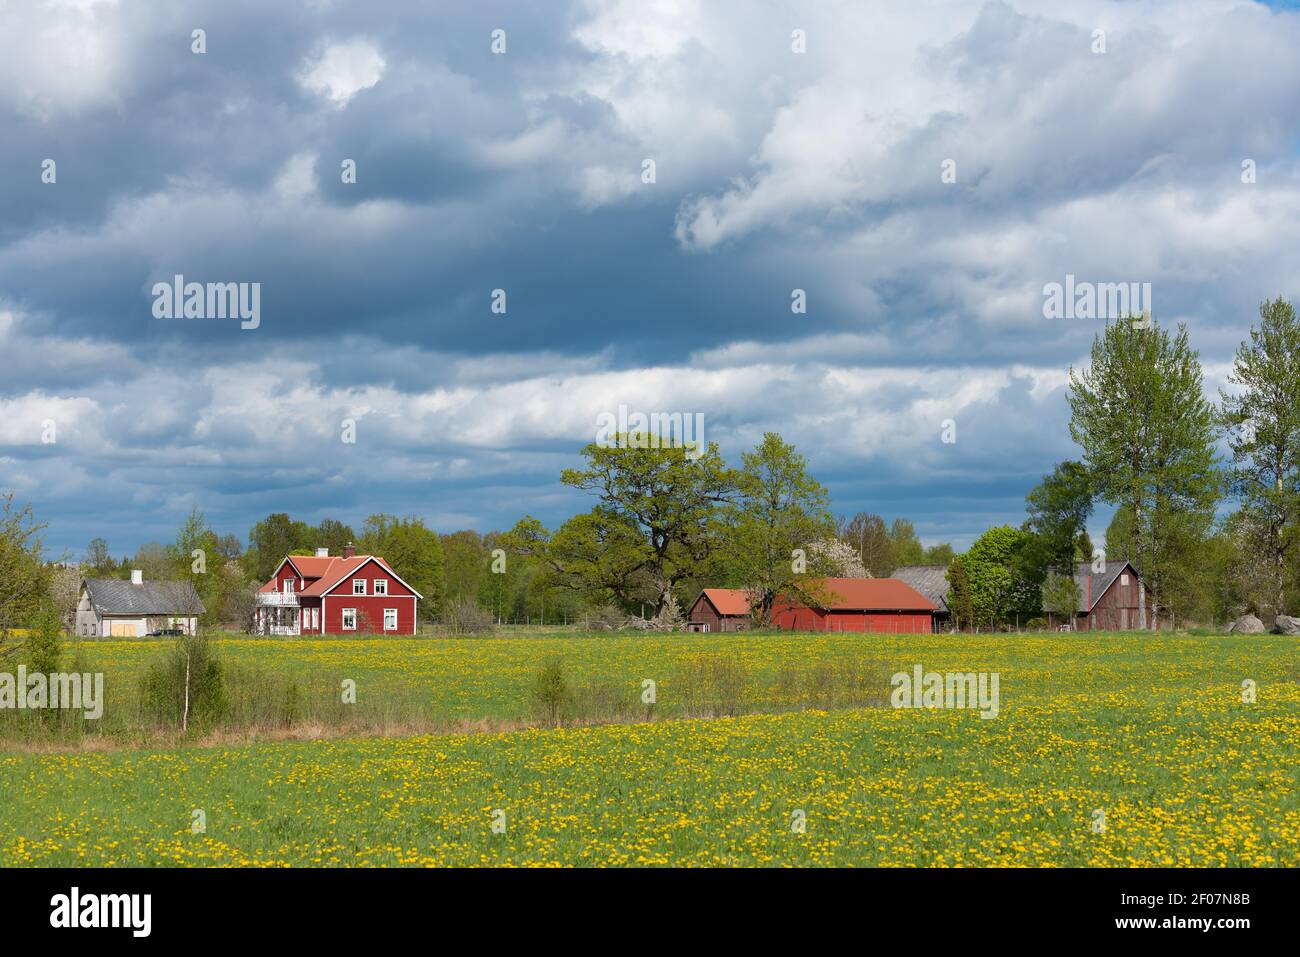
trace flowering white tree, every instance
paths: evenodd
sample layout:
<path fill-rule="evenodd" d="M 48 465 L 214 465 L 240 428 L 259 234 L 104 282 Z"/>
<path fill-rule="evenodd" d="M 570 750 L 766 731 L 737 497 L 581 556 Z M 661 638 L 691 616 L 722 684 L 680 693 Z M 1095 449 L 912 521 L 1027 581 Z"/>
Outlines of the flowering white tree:
<path fill-rule="evenodd" d="M 838 539 L 830 538 L 812 542 L 807 547 L 810 570 L 828 577 L 859 578 L 873 578 L 870 572 L 863 564 L 857 550 L 850 545 Z"/>

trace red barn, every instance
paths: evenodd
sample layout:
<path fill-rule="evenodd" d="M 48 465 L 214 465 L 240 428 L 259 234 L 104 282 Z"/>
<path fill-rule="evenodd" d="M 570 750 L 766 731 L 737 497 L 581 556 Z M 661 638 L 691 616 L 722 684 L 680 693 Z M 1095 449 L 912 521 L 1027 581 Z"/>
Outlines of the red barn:
<path fill-rule="evenodd" d="M 418 602 L 423 596 L 401 579 L 380 556 L 356 555 L 350 543 L 344 548 L 342 556 L 330 556 L 326 549 L 318 549 L 314 556 L 288 556 L 280 563 L 271 579 L 258 592 L 257 631 L 262 634 L 283 635 L 372 633 L 402 635 L 413 635 L 418 633 Z"/>
<path fill-rule="evenodd" d="M 694 632 L 733 632 L 747 629 L 752 622 L 748 594 L 742 589 L 708 588 L 703 590 L 691 608 L 688 615 L 687 630 Z"/>
<path fill-rule="evenodd" d="M 908 633 L 929 633 L 933 631 L 933 617 L 938 608 L 933 602 L 902 581 L 886 578 L 830 578 L 822 580 L 821 587 L 828 597 L 827 607 L 818 608 L 778 601 L 773 610 L 773 618 L 777 628 L 810 631 Z"/>

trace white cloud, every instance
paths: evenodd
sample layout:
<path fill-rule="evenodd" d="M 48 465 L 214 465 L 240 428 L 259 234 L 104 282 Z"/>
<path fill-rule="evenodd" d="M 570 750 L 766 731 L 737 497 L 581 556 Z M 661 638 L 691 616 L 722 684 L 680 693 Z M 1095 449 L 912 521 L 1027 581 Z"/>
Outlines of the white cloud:
<path fill-rule="evenodd" d="M 358 38 L 328 45 L 317 57 L 306 59 L 299 72 L 298 81 L 306 89 L 326 97 L 338 107 L 343 107 L 360 91 L 374 87 L 383 78 L 387 64 L 378 47 L 370 40 Z"/>
<path fill-rule="evenodd" d="M 299 200 L 316 192 L 317 184 L 315 170 L 318 154 L 311 152 L 302 152 L 290 157 L 275 180 L 274 190 L 281 199 L 290 200 Z"/>
<path fill-rule="evenodd" d="M 75 112 L 118 102 L 120 88 L 127 75 L 126 41 L 117 0 L 46 0 L 42 2 L 0 3 L 0 98 L 12 101 L 19 112 L 45 121 L 64 111 Z"/>

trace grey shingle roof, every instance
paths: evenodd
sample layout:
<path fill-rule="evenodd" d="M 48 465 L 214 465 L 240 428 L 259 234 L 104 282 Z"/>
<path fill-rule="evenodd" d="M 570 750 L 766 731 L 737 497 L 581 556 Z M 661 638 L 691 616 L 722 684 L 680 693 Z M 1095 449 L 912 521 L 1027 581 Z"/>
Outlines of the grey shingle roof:
<path fill-rule="evenodd" d="M 1080 591 L 1079 612 L 1090 612 L 1095 604 L 1115 580 L 1124 568 L 1129 567 L 1129 563 L 1123 559 L 1118 561 L 1108 561 L 1103 573 L 1093 573 L 1091 563 L 1078 563 L 1075 569 L 1074 580 Z M 1092 580 L 1090 589 L 1087 580 L 1090 576 Z M 1089 593 L 1091 597 L 1091 605 L 1089 601 Z"/>
<path fill-rule="evenodd" d="M 945 612 L 949 611 L 946 600 L 950 585 L 946 577 L 946 565 L 916 565 L 897 568 L 890 577 L 902 581 L 936 604 Z"/>
<path fill-rule="evenodd" d="M 99 614 L 172 615 L 197 615 L 205 613 L 205 609 L 191 582 L 146 582 L 137 586 L 127 580 L 111 579 L 85 579 L 84 583 L 92 605 Z"/>

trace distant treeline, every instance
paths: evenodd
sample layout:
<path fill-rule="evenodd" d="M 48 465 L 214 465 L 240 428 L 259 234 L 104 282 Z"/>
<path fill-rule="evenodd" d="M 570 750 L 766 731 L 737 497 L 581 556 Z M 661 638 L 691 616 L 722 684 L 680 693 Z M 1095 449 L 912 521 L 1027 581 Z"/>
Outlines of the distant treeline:
<path fill-rule="evenodd" d="M 949 602 L 960 627 L 1024 623 L 1049 612 L 1071 616 L 1079 600 L 1072 572 L 1079 561 L 1131 559 L 1154 593 L 1145 617 L 1219 623 L 1249 610 L 1266 619 L 1300 607 L 1300 326 L 1293 306 L 1280 298 L 1260 305 L 1260 320 L 1238 350 L 1228 388 L 1215 404 L 1204 395 L 1202 367 L 1182 324 L 1173 333 L 1147 317 L 1110 322 L 1096 337 L 1087 367 L 1069 371 L 1070 434 L 1082 454 L 1055 467 L 1027 497 L 1024 523 L 990 528 L 961 556 L 946 544 L 923 548 L 910 521 L 867 513 L 835 518 L 826 489 L 808 474 L 806 459 L 779 435 L 770 432 L 736 464 L 726 463 L 715 446 L 674 445 L 621 434 L 582 449 L 583 465 L 561 472 L 561 484 L 590 493 L 594 506 L 551 529 L 527 515 L 508 531 L 436 533 L 415 516 L 373 515 L 358 530 L 331 518 L 312 525 L 277 512 L 252 526 L 246 549 L 235 535 L 219 535 L 194 508 L 171 543 L 147 543 L 132 556 L 114 559 L 105 540 L 94 538 L 81 562 L 55 567 L 44 562 L 36 516 L 7 496 L 0 517 L 0 637 L 51 606 L 67 620 L 81 575 L 125 577 L 137 567 L 150 579 L 192 579 L 205 604 L 209 623 L 250 623 L 255 592 L 286 554 L 339 553 L 349 541 L 362 553 L 380 554 L 425 597 L 422 613 L 434 621 L 481 610 L 496 620 L 625 620 L 630 614 L 671 629 L 703 586 L 747 588 L 756 620 L 765 621 L 780 594 L 816 602 L 819 579 L 829 575 L 883 577 L 904 565 L 944 565 L 952 589 Z M 1116 508 L 1101 549 L 1089 539 L 1085 524 L 1099 500 Z"/>

